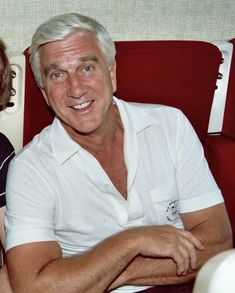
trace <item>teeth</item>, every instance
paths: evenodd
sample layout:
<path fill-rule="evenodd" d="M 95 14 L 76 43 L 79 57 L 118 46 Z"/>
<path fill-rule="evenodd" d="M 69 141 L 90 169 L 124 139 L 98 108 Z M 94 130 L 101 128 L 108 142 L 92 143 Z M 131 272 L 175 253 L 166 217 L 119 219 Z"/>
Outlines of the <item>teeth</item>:
<path fill-rule="evenodd" d="M 74 109 L 83 109 L 89 106 L 92 102 L 93 101 L 88 101 L 90 102 L 85 102 L 81 104 L 79 104 L 72 106 Z"/>

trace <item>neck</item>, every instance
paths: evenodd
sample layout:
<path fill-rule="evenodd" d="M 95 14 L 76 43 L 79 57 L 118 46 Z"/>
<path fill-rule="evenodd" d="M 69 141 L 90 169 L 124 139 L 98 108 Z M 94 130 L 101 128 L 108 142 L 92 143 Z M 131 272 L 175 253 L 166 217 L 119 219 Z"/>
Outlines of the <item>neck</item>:
<path fill-rule="evenodd" d="M 92 133 L 86 134 L 77 135 L 73 137 L 72 138 L 82 147 L 87 150 L 92 152 L 95 151 L 104 151 L 104 149 L 108 148 L 114 143 L 116 139 L 123 135 L 123 127 L 118 109 L 115 105 L 111 105 L 111 108 L 109 109 L 109 113 L 107 117 L 107 121 L 105 121 L 104 126 L 100 129 Z"/>

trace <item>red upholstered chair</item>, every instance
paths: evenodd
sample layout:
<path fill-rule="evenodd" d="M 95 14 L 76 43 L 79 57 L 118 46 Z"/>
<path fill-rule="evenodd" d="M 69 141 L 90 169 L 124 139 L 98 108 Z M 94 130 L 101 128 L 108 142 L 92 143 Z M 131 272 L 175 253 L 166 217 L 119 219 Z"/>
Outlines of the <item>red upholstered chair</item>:
<path fill-rule="evenodd" d="M 46 126 L 52 122 L 54 114 L 52 112 L 45 102 L 40 90 L 36 83 L 32 73 L 28 57 L 28 49 L 23 53 L 26 55 L 25 86 L 25 101 L 24 118 L 24 122 L 23 143 L 24 145 L 28 143 L 33 137 L 33 136 L 39 132 Z"/>
<path fill-rule="evenodd" d="M 227 95 L 225 109 L 225 113 L 223 123 L 222 133 L 233 139 L 235 139 L 235 38 L 230 41 L 233 45 L 233 51 L 229 79 Z"/>
<path fill-rule="evenodd" d="M 219 50 L 211 44 L 203 42 L 195 41 L 136 41 L 134 42 L 117 42 L 117 75 L 118 85 L 117 96 L 125 100 L 138 102 L 163 104 L 173 106 L 181 109 L 189 119 L 194 127 L 201 141 L 204 142 L 207 135 L 208 124 L 218 71 L 221 60 L 221 56 Z"/>
<path fill-rule="evenodd" d="M 235 248 L 235 182 L 234 178 L 235 170 L 235 47 L 233 50 L 231 64 L 228 82 L 228 86 L 225 106 L 224 117 L 221 132 L 216 135 L 209 135 L 206 140 L 205 146 L 207 150 L 207 155 L 209 164 L 214 176 L 224 195 L 227 208 L 232 226 L 233 232 L 234 246 Z M 235 39 L 232 39 L 230 42 L 235 46 Z"/>
<path fill-rule="evenodd" d="M 234 192 L 235 194 L 235 180 L 233 180 L 233 176 L 235 169 L 235 163 L 232 161 L 235 154 L 235 144 L 233 140 L 235 136 L 235 123 L 231 127 L 229 117 L 224 128 L 233 128 L 234 136 L 228 137 L 227 132 L 212 136 L 207 133 L 213 99 L 218 75 L 218 71 L 222 58 L 221 53 L 217 47 L 209 43 L 197 41 L 126 41 L 122 42 L 116 42 L 117 54 L 117 79 L 118 89 L 115 96 L 128 101 L 163 104 L 180 108 L 186 115 L 194 127 L 204 147 L 206 155 L 213 173 L 223 193 L 235 234 L 235 216 L 233 212 L 235 205 Z M 25 122 L 24 133 L 24 144 L 30 141 L 35 134 L 52 121 L 52 115 L 49 111 L 33 78 L 27 60 L 26 73 Z M 230 85 L 229 92 L 231 96 L 232 92 L 235 100 L 235 86 L 233 83 L 233 90 Z M 28 52 L 26 49 L 25 54 L 28 60 Z M 233 106 L 232 110 L 235 119 L 235 111 Z M 233 72 L 233 81 L 235 72 Z"/>
<path fill-rule="evenodd" d="M 204 142 L 206 138 L 210 113 L 221 57 L 220 51 L 210 43 L 195 41 L 129 41 L 124 42 L 116 42 L 117 56 L 117 71 L 118 89 L 116 95 L 124 100 L 138 102 L 164 104 L 180 108 L 187 116 L 193 125 L 201 141 Z M 31 73 L 29 62 L 26 60 L 26 83 L 25 116 L 24 144 L 30 141 L 35 134 L 44 126 L 51 122 L 52 118 Z M 28 57 L 28 50 L 24 52 Z"/>

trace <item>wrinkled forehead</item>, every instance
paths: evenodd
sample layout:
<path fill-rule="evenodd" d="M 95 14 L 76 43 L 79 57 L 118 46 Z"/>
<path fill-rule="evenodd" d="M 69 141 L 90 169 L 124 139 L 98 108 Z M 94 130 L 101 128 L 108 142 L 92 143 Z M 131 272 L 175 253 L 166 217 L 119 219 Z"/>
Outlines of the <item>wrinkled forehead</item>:
<path fill-rule="evenodd" d="M 98 60 L 107 63 L 107 59 L 106 55 L 101 48 L 100 44 L 95 34 L 91 32 L 82 30 L 84 31 L 73 32 L 75 33 L 70 34 L 63 39 L 62 40 L 58 40 L 44 44 L 40 48 L 39 52 L 40 56 L 41 65 L 49 64 L 52 60 L 57 59 L 58 61 L 58 56 L 64 60 L 68 60 L 74 57 L 79 58 L 84 58 L 92 56 Z"/>
<path fill-rule="evenodd" d="M 39 51 L 42 52 L 47 47 L 53 46 L 57 47 L 58 46 L 65 50 L 70 47 L 75 46 L 79 48 L 85 44 L 83 43 L 87 43 L 87 45 L 91 45 L 94 47 L 98 47 L 102 51 L 101 46 L 102 47 L 98 38 L 95 33 L 85 29 L 79 29 L 67 35 L 62 38 L 57 39 L 46 42 L 43 44 L 39 46 Z"/>

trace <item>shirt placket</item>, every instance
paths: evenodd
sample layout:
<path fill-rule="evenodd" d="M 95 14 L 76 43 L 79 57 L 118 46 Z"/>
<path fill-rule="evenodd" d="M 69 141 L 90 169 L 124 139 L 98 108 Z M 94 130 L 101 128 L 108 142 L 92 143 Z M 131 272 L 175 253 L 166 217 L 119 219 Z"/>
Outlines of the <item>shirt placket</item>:
<path fill-rule="evenodd" d="M 109 177 L 96 159 L 88 151 L 82 150 L 79 155 L 79 159 L 82 164 L 82 172 L 95 184 L 99 191 L 100 197 L 97 192 L 97 198 L 100 200 L 104 200 L 109 202 L 110 206 L 113 210 L 116 215 L 116 219 L 118 223 L 122 225 L 127 222 L 128 216 L 127 206 L 127 202 L 115 187 Z"/>
<path fill-rule="evenodd" d="M 139 221 L 143 216 L 143 206 L 139 195 L 136 190 L 134 185 L 138 166 L 139 160 L 138 147 L 137 138 L 137 134 L 135 130 L 131 127 L 126 127 L 124 141 L 124 154 L 126 167 L 128 171 L 128 181 L 127 179 L 128 184 L 127 189 L 128 187 L 127 210 L 128 216 L 126 226 L 130 226 L 134 224 L 134 222 Z"/>

